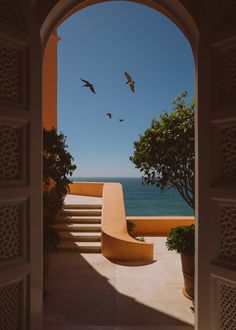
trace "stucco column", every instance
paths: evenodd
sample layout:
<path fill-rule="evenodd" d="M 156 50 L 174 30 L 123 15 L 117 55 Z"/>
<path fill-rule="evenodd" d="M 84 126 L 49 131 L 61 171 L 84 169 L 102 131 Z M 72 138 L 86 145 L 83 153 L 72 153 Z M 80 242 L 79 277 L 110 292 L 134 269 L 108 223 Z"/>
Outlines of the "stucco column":
<path fill-rule="evenodd" d="M 45 51 L 43 65 L 43 127 L 47 129 L 57 128 L 57 44 L 60 39 L 57 34 L 56 29 L 51 35 L 48 41 Z"/>

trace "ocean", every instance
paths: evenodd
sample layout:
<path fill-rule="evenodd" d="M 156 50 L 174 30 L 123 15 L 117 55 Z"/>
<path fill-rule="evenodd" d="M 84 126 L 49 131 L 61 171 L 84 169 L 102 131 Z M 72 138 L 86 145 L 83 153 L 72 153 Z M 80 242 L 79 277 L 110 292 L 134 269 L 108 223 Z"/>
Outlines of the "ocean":
<path fill-rule="evenodd" d="M 104 182 L 118 182 L 122 184 L 124 193 L 125 207 L 127 216 L 140 216 L 144 215 L 149 216 L 175 215 L 186 216 L 193 215 L 193 209 L 189 207 L 186 203 L 180 196 L 178 192 L 174 189 L 170 189 L 166 191 L 160 191 L 159 187 L 153 186 L 143 185 L 141 178 L 123 178 L 119 177 L 115 178 L 100 177 L 98 178 L 72 178 L 72 181 Z"/>

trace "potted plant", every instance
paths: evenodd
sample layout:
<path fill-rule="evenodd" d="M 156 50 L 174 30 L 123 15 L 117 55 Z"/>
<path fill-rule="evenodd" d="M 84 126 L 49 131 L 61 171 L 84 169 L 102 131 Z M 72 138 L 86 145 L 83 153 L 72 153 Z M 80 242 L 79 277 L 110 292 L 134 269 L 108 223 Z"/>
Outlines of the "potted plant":
<path fill-rule="evenodd" d="M 178 226 L 171 229 L 167 237 L 166 245 L 169 250 L 173 250 L 181 254 L 182 267 L 183 271 L 184 281 L 184 287 L 183 292 L 186 297 L 194 301 L 194 250 L 195 252 L 194 243 L 194 239 L 195 227 L 193 224 L 188 226 Z"/>

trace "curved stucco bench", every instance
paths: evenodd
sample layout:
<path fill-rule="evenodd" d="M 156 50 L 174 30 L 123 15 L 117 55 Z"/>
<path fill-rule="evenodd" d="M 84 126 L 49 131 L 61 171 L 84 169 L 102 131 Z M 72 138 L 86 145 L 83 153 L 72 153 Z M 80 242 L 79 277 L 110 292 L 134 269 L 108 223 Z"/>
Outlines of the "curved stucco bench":
<path fill-rule="evenodd" d="M 123 261 L 138 261 L 153 260 L 153 244 L 137 241 L 128 234 L 126 216 L 124 204 L 123 192 L 122 185 L 118 183 L 105 183 L 103 187 L 102 227 L 102 254 L 109 259 Z"/>

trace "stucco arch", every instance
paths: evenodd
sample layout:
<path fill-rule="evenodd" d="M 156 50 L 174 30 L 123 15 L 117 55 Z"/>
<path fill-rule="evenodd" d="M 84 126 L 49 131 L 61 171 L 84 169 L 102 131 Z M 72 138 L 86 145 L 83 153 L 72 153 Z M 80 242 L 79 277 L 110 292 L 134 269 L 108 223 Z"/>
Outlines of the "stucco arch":
<path fill-rule="evenodd" d="M 129 1 L 147 6 L 156 10 L 164 15 L 177 25 L 188 41 L 191 47 L 195 63 L 195 67 L 197 72 L 198 58 L 198 52 L 201 18 L 204 12 L 204 8 L 200 2 L 193 8 L 184 5 L 182 1 L 178 0 L 177 1 L 169 0 L 157 0 L 153 1 L 149 0 L 129 0 Z M 48 39 L 55 29 L 69 17 L 79 11 L 89 6 L 98 4 L 107 1 L 117 1 L 115 0 L 88 0 L 90 1 L 82 0 L 69 0 L 67 1 L 59 0 L 51 7 L 47 6 L 43 6 L 42 2 L 36 6 L 39 20 L 41 27 L 40 32 L 43 51 L 47 45 Z M 195 81 L 195 86 L 197 87 L 197 76 L 196 74 Z M 196 99 L 197 97 L 197 89 L 196 90 Z M 196 167 L 196 173 L 197 171 L 197 165 Z"/>
<path fill-rule="evenodd" d="M 178 26 L 190 44 L 195 62 L 195 66 L 197 66 L 198 49 L 199 39 L 199 18 L 203 13 L 203 7 L 199 6 L 193 10 L 184 5 L 181 0 L 172 1 L 174 0 L 130 0 L 128 1 L 149 7 L 161 13 L 171 20 L 174 24 Z M 70 0 L 66 1 L 60 0 L 50 7 L 49 4 L 44 4 L 40 2 L 35 6 L 37 15 L 38 13 L 38 18 L 41 25 L 40 31 L 43 53 L 47 45 L 49 38 L 58 27 L 68 18 L 72 15 L 89 6 L 90 6 L 105 2 L 113 2 L 118 0 Z M 195 81 L 195 86 L 197 86 L 197 81 Z"/>
<path fill-rule="evenodd" d="M 35 7 L 39 22 L 41 23 L 40 32 L 42 45 L 43 67 L 43 123 L 44 127 L 57 127 L 57 63 L 57 48 L 56 44 L 59 39 L 56 32 L 57 28 L 69 17 L 86 7 L 105 2 L 117 2 L 117 0 L 70 0 L 66 2 L 60 0 L 54 3 L 54 6 L 50 6 L 43 1 L 38 3 Z M 195 19 L 189 9 L 184 6 L 179 0 L 172 2 L 169 0 L 127 0 L 130 2 L 136 3 L 142 6 L 147 6 L 161 13 L 171 20 L 182 32 L 188 41 L 192 50 L 193 58 L 194 56 L 195 66 L 197 63 L 197 57 L 199 37 L 199 30 L 196 22 L 199 14 L 203 15 L 203 7 L 199 5 L 197 11 L 193 11 Z M 55 64 L 53 67 L 51 63 Z"/>
<path fill-rule="evenodd" d="M 196 323 L 195 328 L 201 330 L 218 329 L 228 329 L 236 324 L 234 305 L 236 304 L 235 257 L 236 164 L 235 160 L 236 104 L 236 38 L 235 19 L 236 7 L 235 0 L 140 0 L 139 2 L 158 10 L 167 16 L 180 27 L 190 43 L 194 53 L 196 75 L 195 79 L 197 106 L 196 146 L 197 150 L 196 167 L 197 173 L 196 184 L 197 206 L 196 210 L 197 224 L 197 247 L 196 254 L 197 266 Z M 2 0 L 0 11 L 0 62 L 3 72 L 10 72 L 6 75 L 2 75 L 0 109 L 0 131 L 14 132 L 14 147 L 10 152 L 3 153 L 3 157 L 13 156 L 17 175 L 11 173 L 7 178 L 1 181 L 0 196 L 1 207 L 8 210 L 5 223 L 9 228 L 9 232 L 14 232 L 17 224 L 18 231 L 14 238 L 16 246 L 20 247 L 17 256 L 9 249 L 11 258 L 0 262 L 1 272 L 0 282 L 1 292 L 1 305 L 7 307 L 6 312 L 0 316 L 0 323 L 4 328 L 42 330 L 42 193 L 41 189 L 42 175 L 41 155 L 42 151 L 42 57 L 49 35 L 63 19 L 79 9 L 100 2 L 89 0 Z M 12 142 L 12 134 L 7 134 L 1 145 Z M 1 160 L 4 171 L 9 172 L 8 163 Z M 19 204 L 19 210 L 12 218 L 12 210 Z M 13 67 L 15 73 L 7 70 Z"/>
<path fill-rule="evenodd" d="M 196 206 L 195 213 L 197 225 L 196 246 L 196 275 L 195 328 L 200 330 L 219 329 L 226 327 L 236 320 L 230 309 L 231 300 L 235 300 L 235 272 L 231 272 L 233 261 L 231 255 L 222 262 L 222 255 L 226 252 L 222 250 L 224 237 L 231 241 L 233 237 L 232 232 L 224 232 L 221 226 L 226 222 L 226 212 L 230 213 L 229 222 L 231 227 L 235 219 L 234 213 L 236 200 L 235 193 L 231 188 L 236 186 L 236 178 L 233 182 L 230 173 L 236 168 L 233 160 L 233 142 L 228 147 L 229 153 L 224 156 L 224 149 L 230 136 L 234 134 L 236 128 L 235 105 L 235 68 L 230 64 L 235 63 L 236 46 L 235 42 L 236 38 L 234 21 L 235 1 L 228 0 L 225 6 L 225 0 L 219 1 L 216 6 L 214 1 L 208 0 L 137 0 L 136 2 L 152 7 L 165 15 L 179 27 L 191 45 L 195 62 L 195 95 L 197 108 L 195 138 L 196 144 L 195 180 L 196 198 Z M 72 0 L 65 1 L 61 0 L 39 1 L 35 7 L 40 27 L 40 33 L 43 50 L 52 31 L 65 19 L 77 11 L 102 1 L 90 0 L 86 1 Z M 229 173 L 225 173 L 225 168 L 230 168 Z M 227 180 L 222 182 L 222 176 Z M 223 307 L 227 305 L 227 310 Z"/>
<path fill-rule="evenodd" d="M 204 15 L 204 8 L 200 1 L 192 9 L 190 5 L 184 5 L 182 0 L 172 1 L 174 0 L 128 0 L 130 1 L 142 4 L 152 8 L 162 13 L 176 24 L 187 38 L 192 48 L 194 57 L 196 62 L 199 37 L 200 18 Z M 63 22 L 67 18 L 85 7 L 108 1 L 118 1 L 116 0 L 70 0 L 66 1 L 60 0 L 50 4 L 46 1 L 38 1 L 35 6 L 35 8 L 40 26 L 40 31 L 43 49 L 46 45 L 49 37 L 53 30 Z"/>

